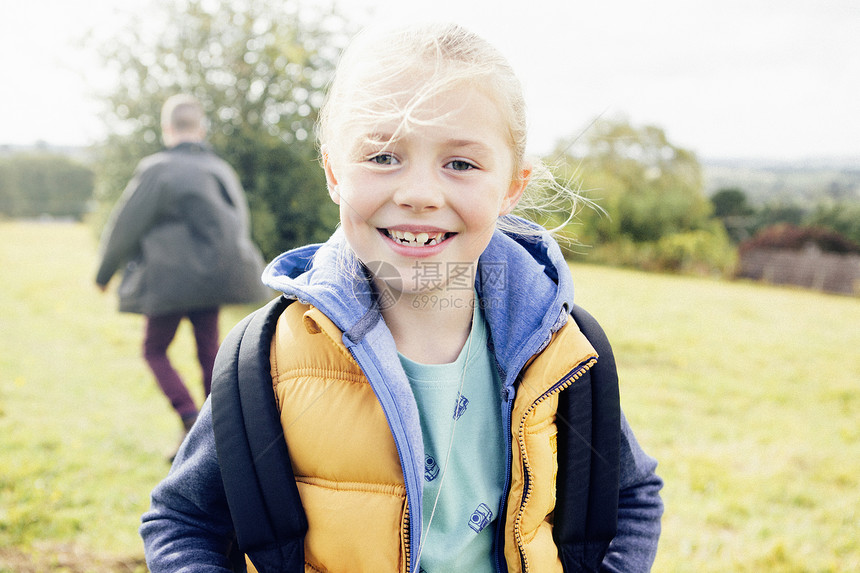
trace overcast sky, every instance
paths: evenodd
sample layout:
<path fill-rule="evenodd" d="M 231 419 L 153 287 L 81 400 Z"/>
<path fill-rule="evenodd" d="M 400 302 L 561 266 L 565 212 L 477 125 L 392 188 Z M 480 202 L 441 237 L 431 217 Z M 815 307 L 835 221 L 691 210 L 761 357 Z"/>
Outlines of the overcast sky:
<path fill-rule="evenodd" d="M 831 156 L 860 156 L 860 0 L 605 0 L 601 2 L 572 0 L 429 0 L 425 2 L 378 0 L 339 0 L 355 20 L 451 20 L 467 26 L 497 45 L 509 58 L 523 81 L 529 106 L 531 151 L 545 154 L 559 138 L 578 134 L 594 117 L 624 115 L 635 125 L 652 124 L 664 129 L 672 143 L 693 150 L 702 158 L 757 158 L 790 160 Z M 88 88 L 99 76 L 91 61 L 69 45 L 88 26 L 110 29 L 118 11 L 138 10 L 147 0 L 88 0 L 85 4 L 63 0 L 0 0 L 0 143 L 26 144 L 40 140 L 60 144 L 85 144 L 102 135 L 95 104 L 88 99 Z"/>

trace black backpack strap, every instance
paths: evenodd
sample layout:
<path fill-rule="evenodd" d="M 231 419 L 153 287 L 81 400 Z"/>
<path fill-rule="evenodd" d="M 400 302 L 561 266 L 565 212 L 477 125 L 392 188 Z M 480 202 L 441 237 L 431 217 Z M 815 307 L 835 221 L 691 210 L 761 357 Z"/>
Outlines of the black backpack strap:
<path fill-rule="evenodd" d="M 211 401 L 216 447 L 223 482 L 236 533 L 238 548 L 248 555 L 260 573 L 304 571 L 304 539 L 308 526 L 295 481 L 274 395 L 270 370 L 270 345 L 278 318 L 291 300 L 280 297 L 254 313 L 237 325 L 224 340 L 214 365 Z"/>
<path fill-rule="evenodd" d="M 558 413 L 558 491 L 555 522 L 553 532 L 566 573 L 598 571 L 610 543 L 616 534 L 619 489 L 620 407 L 618 380 L 614 357 L 608 339 L 597 321 L 581 307 L 573 306 L 572 317 L 598 354 L 598 361 L 583 377 L 560 394 Z"/>

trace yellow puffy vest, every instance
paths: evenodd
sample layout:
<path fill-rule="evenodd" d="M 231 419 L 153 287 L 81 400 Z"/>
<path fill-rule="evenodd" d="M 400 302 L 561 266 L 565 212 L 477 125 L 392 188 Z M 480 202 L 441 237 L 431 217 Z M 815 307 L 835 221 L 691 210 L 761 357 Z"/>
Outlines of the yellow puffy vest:
<path fill-rule="evenodd" d="M 274 390 L 301 500 L 308 520 L 308 531 L 305 541 L 305 570 L 339 573 L 406 573 L 411 555 L 408 534 L 409 509 L 399 457 L 387 421 L 371 385 L 342 342 L 342 332 L 318 309 L 294 302 L 280 316 L 271 349 L 271 370 Z M 557 382 L 579 366 L 589 368 L 596 358 L 594 350 L 571 319 L 554 336 L 550 345 L 530 362 L 521 374 L 513 411 L 511 432 L 513 459 L 504 535 L 508 571 L 562 572 L 551 532 L 556 488 L 556 415 L 559 391 L 577 381 L 573 378 L 558 387 Z"/>

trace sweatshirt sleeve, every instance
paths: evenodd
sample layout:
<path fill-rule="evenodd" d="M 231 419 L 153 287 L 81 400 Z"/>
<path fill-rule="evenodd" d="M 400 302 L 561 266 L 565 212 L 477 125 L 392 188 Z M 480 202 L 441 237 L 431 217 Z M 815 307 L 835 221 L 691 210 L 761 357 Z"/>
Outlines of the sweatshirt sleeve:
<path fill-rule="evenodd" d="M 152 226 L 158 212 L 159 202 L 158 169 L 153 166 L 140 164 L 135 173 L 112 212 L 100 244 L 101 258 L 96 276 L 96 284 L 106 285 L 117 270 L 126 262 L 133 258 L 140 249 L 140 244 L 145 234 Z"/>
<path fill-rule="evenodd" d="M 143 515 L 140 533 L 143 539 L 147 564 L 152 573 L 165 573 L 169 572 L 198 573 L 231 572 L 231 565 L 227 556 L 234 537 L 233 527 L 221 478 L 216 452 L 210 403 L 207 399 L 196 422 L 179 451 L 169 474 L 152 492 L 150 509 Z"/>
<path fill-rule="evenodd" d="M 661 531 L 661 519 L 663 512 L 663 503 L 659 493 L 664 482 L 656 473 L 657 461 L 645 453 L 639 445 L 623 413 L 621 419 L 620 462 L 620 480 L 617 535 L 611 543 L 601 568 L 601 572 L 614 573 L 633 573 L 650 571 L 656 556 L 658 542 Z"/>

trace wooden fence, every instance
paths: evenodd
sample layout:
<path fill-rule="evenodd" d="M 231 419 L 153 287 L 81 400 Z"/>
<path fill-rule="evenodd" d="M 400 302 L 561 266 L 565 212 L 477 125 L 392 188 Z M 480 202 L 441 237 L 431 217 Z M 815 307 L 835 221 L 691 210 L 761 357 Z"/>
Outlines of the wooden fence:
<path fill-rule="evenodd" d="M 780 284 L 795 285 L 822 291 L 860 296 L 860 254 L 848 254 L 826 253 L 814 244 L 810 244 L 802 250 L 770 249 L 766 248 L 753 249 L 741 253 L 737 276 L 766 282 L 772 284 Z"/>

